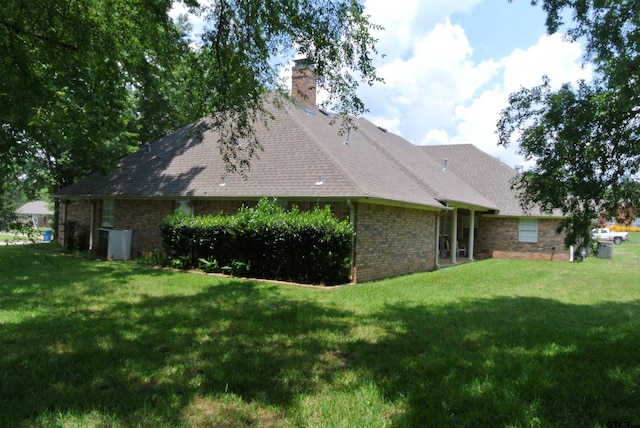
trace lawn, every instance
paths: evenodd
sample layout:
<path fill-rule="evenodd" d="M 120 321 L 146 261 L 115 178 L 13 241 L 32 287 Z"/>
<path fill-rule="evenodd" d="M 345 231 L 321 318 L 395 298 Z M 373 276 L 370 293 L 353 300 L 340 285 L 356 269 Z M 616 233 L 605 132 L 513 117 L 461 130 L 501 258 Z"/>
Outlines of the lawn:
<path fill-rule="evenodd" d="M 8 242 L 16 242 L 14 241 L 23 242 L 28 242 L 32 240 L 36 241 L 42 241 L 43 234 L 43 230 L 34 231 L 31 237 L 27 234 L 15 231 L 0 231 L 0 244 L 5 244 Z"/>
<path fill-rule="evenodd" d="M 615 247 L 613 260 L 590 257 L 580 263 L 486 260 L 428 273 L 330 289 L 314 289 L 147 268 L 134 263 L 95 261 L 45 251 L 48 246 L 0 246 L 0 427 L 118 427 L 351 426 L 536 427 L 575 426 L 596 427 L 640 425 L 640 234 L 634 234 L 631 241 Z"/>

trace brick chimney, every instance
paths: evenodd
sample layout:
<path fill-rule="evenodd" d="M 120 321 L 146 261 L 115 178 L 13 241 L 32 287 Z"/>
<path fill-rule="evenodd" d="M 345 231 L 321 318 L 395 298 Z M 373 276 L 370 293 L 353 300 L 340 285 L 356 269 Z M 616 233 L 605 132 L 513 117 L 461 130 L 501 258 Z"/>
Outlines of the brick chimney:
<path fill-rule="evenodd" d="M 295 64 L 292 70 L 292 97 L 304 106 L 315 111 L 317 109 L 316 102 L 316 77 L 315 72 L 308 63 L 307 59 L 300 59 L 295 60 Z"/>

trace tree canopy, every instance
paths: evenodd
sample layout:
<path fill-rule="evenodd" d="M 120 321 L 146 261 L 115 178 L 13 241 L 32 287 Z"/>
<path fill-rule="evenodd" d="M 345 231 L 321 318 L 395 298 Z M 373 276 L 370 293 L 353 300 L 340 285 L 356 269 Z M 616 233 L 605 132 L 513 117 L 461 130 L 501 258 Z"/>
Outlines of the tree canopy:
<path fill-rule="evenodd" d="M 569 39 L 584 43 L 584 63 L 591 63 L 594 69 L 593 80 L 566 83 L 556 90 L 552 89 L 549 80 L 544 78 L 541 85 L 533 88 L 523 88 L 509 97 L 509 105 L 501 114 L 498 125 L 499 144 L 506 146 L 516 141 L 520 152 L 527 160 L 535 160 L 535 166 L 522 174 L 513 186 L 521 192 L 521 201 L 525 207 L 537 204 L 547 211 L 561 210 L 566 217 L 561 226 L 567 233 L 566 243 L 582 245 L 589 241 L 590 228 L 599 214 L 606 212 L 614 215 L 632 208 L 640 208 L 640 198 L 637 182 L 640 165 L 640 135 L 639 130 L 640 98 L 640 3 L 636 0 L 532 0 L 531 5 L 540 4 L 547 14 L 546 28 L 551 33 L 563 30 Z"/>
<path fill-rule="evenodd" d="M 232 171 L 248 168 L 250 156 L 260 145 L 251 138 L 253 121 L 268 119 L 260 101 L 265 92 L 279 87 L 279 70 L 296 52 L 307 57 L 315 67 L 320 87 L 330 91 L 329 108 L 345 114 L 361 114 L 365 107 L 355 92 L 359 82 L 373 83 L 378 80 L 372 62 L 376 44 L 370 33 L 373 27 L 357 0 L 210 0 L 184 0 L 191 12 L 201 17 L 206 23 L 195 44 L 186 18 L 170 19 L 173 0 L 8 0 L 3 3 L 0 20 L 0 193 L 5 194 L 19 182 L 30 192 L 46 187 L 54 191 L 93 171 L 109 169 L 122 155 L 206 115 L 215 115 L 219 120 L 212 122 L 222 130 L 221 151 Z M 235 143 L 240 137 L 247 140 L 240 154 Z"/>

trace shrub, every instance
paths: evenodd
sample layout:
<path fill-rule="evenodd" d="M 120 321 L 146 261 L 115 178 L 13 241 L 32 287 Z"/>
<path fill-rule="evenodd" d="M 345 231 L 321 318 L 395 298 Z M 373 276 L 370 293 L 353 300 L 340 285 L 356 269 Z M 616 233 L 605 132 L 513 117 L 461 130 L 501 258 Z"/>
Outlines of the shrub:
<path fill-rule="evenodd" d="M 640 227 L 633 225 L 612 225 L 610 228 L 611 231 L 615 231 L 624 232 L 624 231 L 629 232 L 640 232 Z"/>
<path fill-rule="evenodd" d="M 299 282 L 332 284 L 349 281 L 353 235 L 352 226 L 345 220 L 338 220 L 331 212 L 329 207 L 315 209 L 309 212 L 302 212 L 295 206 L 287 212 L 273 199 L 263 199 L 253 208 L 243 208 L 234 216 L 219 215 L 195 217 L 176 214 L 165 218 L 160 225 L 164 247 L 170 259 L 182 259 L 184 268 L 199 267 L 209 271 L 217 269 L 235 274 L 240 273 L 262 278 L 290 280 Z"/>

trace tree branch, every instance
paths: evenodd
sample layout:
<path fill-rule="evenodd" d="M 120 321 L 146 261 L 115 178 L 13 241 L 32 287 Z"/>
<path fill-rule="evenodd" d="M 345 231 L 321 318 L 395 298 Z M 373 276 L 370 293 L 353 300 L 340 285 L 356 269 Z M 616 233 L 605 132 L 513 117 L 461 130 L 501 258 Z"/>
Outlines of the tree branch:
<path fill-rule="evenodd" d="M 16 34 L 24 35 L 38 39 L 59 47 L 75 51 L 80 50 L 77 46 L 60 41 L 48 36 L 35 32 L 25 30 L 15 25 L 2 20 L 0 20 L 0 24 L 3 24 L 8 30 L 12 31 Z"/>

